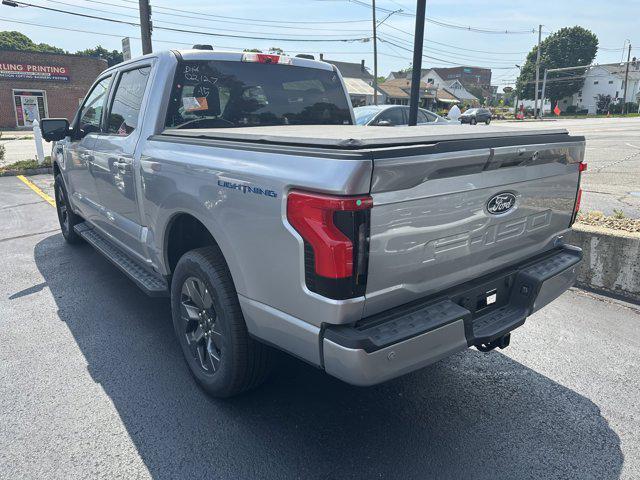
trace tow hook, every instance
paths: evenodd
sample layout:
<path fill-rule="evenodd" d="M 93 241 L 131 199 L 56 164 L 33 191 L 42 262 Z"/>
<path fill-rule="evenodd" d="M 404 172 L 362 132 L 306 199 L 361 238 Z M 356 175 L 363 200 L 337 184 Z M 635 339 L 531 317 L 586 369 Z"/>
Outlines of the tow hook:
<path fill-rule="evenodd" d="M 497 339 L 485 344 L 480 344 L 474 345 L 478 350 L 482 352 L 488 352 L 493 350 L 497 348 L 503 349 L 510 345 L 510 333 L 509 333 Z"/>

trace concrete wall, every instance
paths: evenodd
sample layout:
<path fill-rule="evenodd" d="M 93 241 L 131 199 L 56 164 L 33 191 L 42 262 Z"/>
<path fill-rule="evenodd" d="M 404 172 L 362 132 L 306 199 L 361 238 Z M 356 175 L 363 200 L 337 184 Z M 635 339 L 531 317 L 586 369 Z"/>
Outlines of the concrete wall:
<path fill-rule="evenodd" d="M 624 297 L 634 302 L 640 303 L 640 233 L 616 231 L 605 228 L 582 225 L 577 225 L 573 230 L 569 243 L 578 246 L 583 249 L 584 259 L 580 267 L 578 277 L 578 285 L 588 288 Z"/>

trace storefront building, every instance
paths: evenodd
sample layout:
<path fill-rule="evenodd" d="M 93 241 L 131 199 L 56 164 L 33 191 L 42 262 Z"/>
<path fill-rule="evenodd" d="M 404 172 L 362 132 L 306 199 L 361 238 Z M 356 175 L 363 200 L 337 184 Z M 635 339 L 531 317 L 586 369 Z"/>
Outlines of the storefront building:
<path fill-rule="evenodd" d="M 85 56 L 0 50 L 0 129 L 10 129 L 31 128 L 33 120 L 48 117 L 62 117 L 72 119 L 81 101 L 100 72 L 108 68 L 105 60 Z"/>

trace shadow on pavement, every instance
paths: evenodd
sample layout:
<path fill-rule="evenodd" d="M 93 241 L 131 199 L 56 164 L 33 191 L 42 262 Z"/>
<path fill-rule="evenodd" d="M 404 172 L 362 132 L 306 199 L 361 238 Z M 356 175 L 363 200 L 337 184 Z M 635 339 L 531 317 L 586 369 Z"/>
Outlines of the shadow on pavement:
<path fill-rule="evenodd" d="M 229 401 L 210 400 L 192 381 L 173 335 L 168 300 L 149 298 L 89 246 L 70 247 L 57 235 L 42 240 L 35 248 L 35 260 L 57 303 L 60 319 L 66 323 L 86 359 L 92 377 L 110 397 L 148 470 L 154 478 L 452 478 L 619 478 L 623 460 L 618 436 L 611 430 L 594 402 L 499 353 L 485 354 L 469 350 L 426 369 L 376 387 L 354 388 L 294 359 L 285 358 L 270 382 L 260 389 Z"/>

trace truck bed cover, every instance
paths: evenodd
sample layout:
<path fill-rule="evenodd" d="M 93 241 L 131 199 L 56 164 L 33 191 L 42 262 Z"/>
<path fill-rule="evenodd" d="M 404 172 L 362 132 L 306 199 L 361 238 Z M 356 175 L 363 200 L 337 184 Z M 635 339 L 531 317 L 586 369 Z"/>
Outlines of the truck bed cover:
<path fill-rule="evenodd" d="M 504 126 L 477 126 L 463 125 L 383 127 L 350 125 L 283 125 L 277 126 L 227 128 L 189 129 L 166 129 L 161 136 L 166 137 L 178 137 L 186 139 L 197 139 L 220 140 L 278 145 L 346 149 L 365 149 L 381 147 L 406 146 L 424 144 L 431 144 L 447 141 L 485 139 L 494 138 L 505 139 L 511 137 L 568 134 L 567 130 L 560 128 L 534 128 L 526 129 Z"/>

